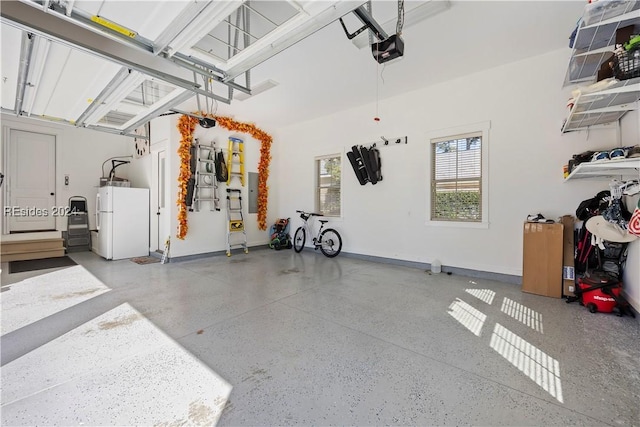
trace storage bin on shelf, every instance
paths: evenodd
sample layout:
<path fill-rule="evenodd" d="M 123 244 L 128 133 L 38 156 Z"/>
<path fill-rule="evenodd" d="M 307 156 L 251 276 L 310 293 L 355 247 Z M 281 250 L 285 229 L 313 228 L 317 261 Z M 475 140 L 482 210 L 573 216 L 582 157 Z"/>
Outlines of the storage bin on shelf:
<path fill-rule="evenodd" d="M 636 49 L 629 51 L 625 50 L 622 48 L 618 48 L 615 52 L 612 65 L 614 77 L 619 80 L 624 80 L 636 77 L 640 77 L 640 49 Z"/>

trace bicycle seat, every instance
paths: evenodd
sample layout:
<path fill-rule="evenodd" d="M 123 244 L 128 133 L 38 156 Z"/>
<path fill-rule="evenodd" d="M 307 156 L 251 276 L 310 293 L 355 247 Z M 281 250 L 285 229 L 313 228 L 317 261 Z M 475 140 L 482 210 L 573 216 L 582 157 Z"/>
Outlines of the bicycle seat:
<path fill-rule="evenodd" d="M 330 221 L 326 220 L 317 220 L 321 223 L 324 224 Z"/>

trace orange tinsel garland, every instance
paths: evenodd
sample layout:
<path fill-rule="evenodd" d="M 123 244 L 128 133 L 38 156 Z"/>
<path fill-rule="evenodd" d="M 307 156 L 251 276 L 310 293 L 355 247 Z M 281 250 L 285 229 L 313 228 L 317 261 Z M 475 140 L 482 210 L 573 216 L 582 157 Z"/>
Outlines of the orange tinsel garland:
<path fill-rule="evenodd" d="M 271 158 L 270 151 L 272 140 L 271 136 L 254 125 L 247 123 L 238 122 L 228 117 L 204 114 L 200 112 L 198 115 L 214 118 L 220 127 L 231 131 L 245 133 L 250 135 L 261 143 L 258 171 L 258 226 L 260 230 L 266 230 L 266 223 L 268 199 L 268 189 L 267 182 L 269 174 L 269 166 Z M 184 239 L 187 231 L 187 209 L 185 200 L 187 185 L 190 175 L 190 148 L 198 119 L 184 115 L 179 119 L 178 126 L 182 137 L 178 152 L 181 158 L 180 174 L 178 179 L 179 185 L 178 204 L 179 208 L 178 217 L 178 239 Z"/>
<path fill-rule="evenodd" d="M 190 149 L 192 144 L 193 135 L 198 119 L 184 115 L 178 120 L 178 127 L 181 137 L 178 153 L 181 159 L 178 180 L 179 185 L 177 205 L 178 205 L 178 227 L 177 238 L 183 240 L 188 232 L 187 218 L 187 211 L 186 198 L 188 181 L 191 176 L 190 163 L 191 157 L 191 153 Z"/>

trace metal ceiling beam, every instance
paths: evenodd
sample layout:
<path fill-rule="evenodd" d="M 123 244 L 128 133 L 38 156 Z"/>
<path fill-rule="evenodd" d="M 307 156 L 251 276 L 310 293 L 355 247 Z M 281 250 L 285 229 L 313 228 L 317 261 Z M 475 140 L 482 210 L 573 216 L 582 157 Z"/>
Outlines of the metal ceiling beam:
<path fill-rule="evenodd" d="M 29 70 L 26 86 L 29 92 L 25 92 L 23 107 L 23 110 L 28 116 L 32 114 L 33 107 L 36 101 L 41 81 L 46 64 L 51 44 L 51 42 L 45 38 L 33 36 L 34 40 L 32 54 L 30 59 Z"/>
<path fill-rule="evenodd" d="M 66 22 L 81 26 L 116 41 L 159 57 L 219 82 L 226 85 L 233 85 L 235 89 L 250 94 L 250 88 L 237 85 L 232 82 L 225 82 L 226 72 L 212 64 L 177 52 L 169 46 L 178 36 L 182 37 L 183 33 L 193 33 L 195 27 L 201 32 L 205 31 L 219 20 L 219 16 L 223 16 L 237 6 L 232 1 L 222 6 L 211 7 L 211 2 L 194 2 L 189 5 L 169 26 L 158 38 L 157 42 L 147 39 L 136 32 L 122 26 L 117 23 L 100 19 L 112 25 L 103 25 L 98 23 L 96 17 L 79 10 L 74 10 L 70 12 L 57 3 L 50 4 L 46 11 L 53 14 L 57 14 Z M 43 0 L 26 0 L 38 5 Z"/>
<path fill-rule="evenodd" d="M 288 48 L 362 5 L 366 1 L 360 0 L 350 1 L 352 0 L 340 1 L 329 1 L 305 2 L 305 8 L 298 16 L 293 18 L 257 41 L 231 58 L 227 62 L 225 69 L 227 75 L 224 80 L 228 82 L 277 54 Z"/>
<path fill-rule="evenodd" d="M 379 41 L 383 41 L 389 37 L 388 35 L 380 25 L 362 5 L 353 11 L 353 12 L 365 26 L 365 28 L 369 28 L 378 39 Z"/>
<path fill-rule="evenodd" d="M 158 54 L 164 51 L 175 38 L 182 32 L 186 30 L 190 25 L 204 10 L 209 5 L 205 2 L 193 2 L 188 4 L 185 8 L 156 39 L 154 47 L 154 54 Z"/>
<path fill-rule="evenodd" d="M 21 115 L 26 88 L 29 69 L 34 46 L 34 38 L 33 34 L 27 33 L 23 33 L 22 35 L 20 59 L 19 62 L 19 70 L 17 84 L 16 99 L 14 107 L 16 114 Z"/>
<path fill-rule="evenodd" d="M 108 84 L 85 110 L 76 121 L 76 126 L 84 126 L 85 122 L 105 101 L 126 78 L 130 72 L 129 68 L 123 67 L 113 78 Z"/>
<path fill-rule="evenodd" d="M 193 96 L 193 94 L 185 90 L 184 92 L 173 98 L 165 102 L 158 102 L 157 105 L 150 107 L 150 111 L 145 114 L 143 118 L 133 118 L 134 122 L 130 123 L 122 132 L 128 133 L 132 132 L 148 121 L 153 119 L 170 110 L 174 106 L 182 103 Z"/>
<path fill-rule="evenodd" d="M 67 0 L 67 2 L 65 10 L 65 15 L 70 17 L 73 10 L 73 8 L 75 1 L 76 0 Z"/>
<path fill-rule="evenodd" d="M 192 71 L 178 65 L 171 61 L 153 54 L 103 35 L 79 25 L 71 25 L 65 20 L 53 13 L 47 13 L 36 7 L 14 0 L 1 2 L 0 17 L 12 22 L 25 31 L 34 32 L 81 50 L 87 53 L 95 55 L 183 88 L 225 103 L 230 103 L 230 100 L 202 89 L 201 85 L 191 80 Z M 221 79 L 219 75 L 209 77 Z"/>
<path fill-rule="evenodd" d="M 86 129 L 94 130 L 103 132 L 113 134 L 129 137 L 140 139 L 149 140 L 149 138 L 145 135 L 141 135 L 130 133 L 123 133 L 123 131 L 116 129 L 106 127 L 97 125 L 86 126 Z"/>
<path fill-rule="evenodd" d="M 176 53 L 187 49 L 191 49 L 194 45 L 205 37 L 207 33 L 214 28 L 240 7 L 244 0 L 228 0 L 226 1 L 205 1 L 205 6 L 199 14 L 191 20 L 187 26 L 183 28 L 181 32 L 175 36 L 164 50 L 164 54 L 170 57 Z"/>
<path fill-rule="evenodd" d="M 5 114 L 12 115 L 16 115 L 16 111 L 15 110 L 7 109 L 9 108 L 0 107 L 0 113 Z"/>
<path fill-rule="evenodd" d="M 130 133 L 116 129 L 95 125 L 97 126 L 88 126 L 84 129 L 99 131 L 111 134 L 142 139 L 149 139 L 147 136 Z M 71 122 L 65 119 L 54 117 L 36 115 L 32 115 L 27 118 L 39 121 L 51 123 L 54 123 L 71 127 L 76 127 L 74 122 Z M 15 114 L 15 111 L 4 108 L 0 108 L 0 112 L 4 114 Z"/>
<path fill-rule="evenodd" d="M 179 53 L 175 53 L 169 60 L 173 61 L 180 66 L 200 74 L 208 76 L 208 74 L 203 72 L 203 68 L 207 69 L 210 65 L 204 61 Z M 231 81 L 226 82 L 221 78 L 214 78 L 214 80 L 218 82 L 245 93 L 251 95 L 251 91 L 250 88 L 240 85 Z"/>

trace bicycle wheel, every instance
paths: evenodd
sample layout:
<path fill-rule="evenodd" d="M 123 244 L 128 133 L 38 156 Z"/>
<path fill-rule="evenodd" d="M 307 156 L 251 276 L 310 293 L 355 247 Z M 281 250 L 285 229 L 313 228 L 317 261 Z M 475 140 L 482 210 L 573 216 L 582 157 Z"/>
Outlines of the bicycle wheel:
<path fill-rule="evenodd" d="M 337 256 L 340 252 L 342 247 L 342 242 L 341 237 L 337 231 L 333 229 L 329 228 L 321 233 L 320 238 L 320 249 L 324 255 L 330 258 Z"/>
<path fill-rule="evenodd" d="M 305 245 L 306 237 L 306 233 L 303 227 L 299 227 L 296 231 L 294 237 L 293 247 L 295 251 L 297 253 L 301 252 Z"/>

